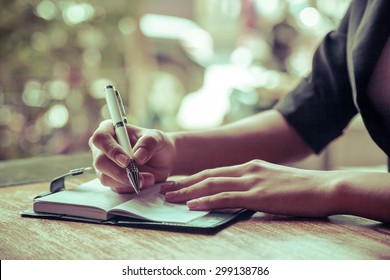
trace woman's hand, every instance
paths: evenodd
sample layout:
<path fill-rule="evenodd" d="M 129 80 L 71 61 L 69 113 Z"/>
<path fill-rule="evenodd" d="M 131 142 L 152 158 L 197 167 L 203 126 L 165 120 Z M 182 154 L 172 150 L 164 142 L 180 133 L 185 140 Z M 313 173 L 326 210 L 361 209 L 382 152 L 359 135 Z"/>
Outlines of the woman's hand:
<path fill-rule="evenodd" d="M 162 185 L 161 192 L 166 194 L 166 201 L 178 203 L 187 202 L 188 207 L 192 210 L 210 210 L 224 208 L 244 208 L 256 211 L 285 215 L 320 217 L 330 215 L 333 211 L 331 202 L 332 196 L 332 189 L 330 185 L 332 172 L 311 171 L 277 165 L 258 160 L 254 160 L 241 165 L 206 170 L 177 182 L 168 182 Z"/>
<path fill-rule="evenodd" d="M 156 130 L 149 130 L 127 125 L 127 129 L 131 144 L 132 144 L 134 153 L 134 158 L 140 172 L 141 188 L 152 185 L 156 182 L 165 181 L 171 172 L 175 153 L 173 143 L 168 135 Z M 102 184 L 109 186 L 115 191 L 119 193 L 133 192 L 124 170 L 130 162 L 130 158 L 116 140 L 115 135 L 114 128 L 111 120 L 106 120 L 101 123 L 90 139 L 89 142 L 93 157 L 93 165 Z"/>

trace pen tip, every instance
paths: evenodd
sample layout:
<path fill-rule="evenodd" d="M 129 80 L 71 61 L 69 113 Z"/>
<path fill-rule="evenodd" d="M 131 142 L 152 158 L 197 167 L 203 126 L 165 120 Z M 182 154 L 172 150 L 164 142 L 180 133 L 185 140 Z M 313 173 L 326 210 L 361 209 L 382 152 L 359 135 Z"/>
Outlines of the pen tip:
<path fill-rule="evenodd" d="M 134 172 L 132 172 L 128 169 L 126 169 L 127 171 L 127 176 L 132 187 L 134 191 L 138 194 L 140 194 L 140 184 L 138 176 L 138 173 Z"/>

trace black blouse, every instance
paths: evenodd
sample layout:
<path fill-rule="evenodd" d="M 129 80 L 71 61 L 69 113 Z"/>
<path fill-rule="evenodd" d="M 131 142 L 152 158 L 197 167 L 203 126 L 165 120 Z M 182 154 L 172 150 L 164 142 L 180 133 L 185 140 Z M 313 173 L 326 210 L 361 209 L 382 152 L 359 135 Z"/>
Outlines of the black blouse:
<path fill-rule="evenodd" d="M 311 147 L 314 152 L 318 153 L 334 139 L 340 136 L 354 115 L 360 113 L 367 128 L 372 138 L 385 153 L 390 157 L 390 120 L 385 120 L 383 115 L 378 112 L 368 97 L 367 88 L 373 71 L 389 36 L 390 28 L 390 0 L 357 0 L 352 2 L 338 29 L 326 35 L 323 41 L 317 50 L 313 58 L 312 73 L 299 84 L 297 88 L 280 101 L 275 107 L 296 130 L 307 144 Z"/>

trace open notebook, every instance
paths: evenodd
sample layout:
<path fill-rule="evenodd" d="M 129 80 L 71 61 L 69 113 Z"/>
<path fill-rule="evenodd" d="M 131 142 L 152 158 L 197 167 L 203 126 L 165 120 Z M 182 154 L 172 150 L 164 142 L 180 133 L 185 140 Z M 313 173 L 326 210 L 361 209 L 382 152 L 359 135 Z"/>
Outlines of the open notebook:
<path fill-rule="evenodd" d="M 243 209 L 225 209 L 208 212 L 204 211 L 190 211 L 186 205 L 167 203 L 163 194 L 159 193 L 160 186 L 156 185 L 150 188 L 143 190 L 140 195 L 132 194 L 119 194 L 114 192 L 109 188 L 102 185 L 97 178 L 69 189 L 37 196 L 33 202 L 33 209 L 28 209 L 20 213 L 22 217 L 42 218 L 60 220 L 64 220 L 122 226 L 149 228 L 160 228 L 178 231 L 202 232 L 219 229 L 227 225 L 232 221 L 239 216 L 249 216 L 254 213 Z"/>
<path fill-rule="evenodd" d="M 200 211 L 189 211 L 187 205 L 175 204 L 166 202 L 164 196 L 159 193 L 159 184 L 144 190 L 139 194 L 119 194 L 104 186 L 100 183 L 98 179 L 93 180 L 85 183 L 68 190 L 62 191 L 46 196 L 35 198 L 33 205 L 34 212 L 52 213 L 101 220 L 108 220 L 116 216 L 123 216 L 153 221 L 181 223 L 187 223 L 193 220 L 208 214 L 210 212 Z"/>

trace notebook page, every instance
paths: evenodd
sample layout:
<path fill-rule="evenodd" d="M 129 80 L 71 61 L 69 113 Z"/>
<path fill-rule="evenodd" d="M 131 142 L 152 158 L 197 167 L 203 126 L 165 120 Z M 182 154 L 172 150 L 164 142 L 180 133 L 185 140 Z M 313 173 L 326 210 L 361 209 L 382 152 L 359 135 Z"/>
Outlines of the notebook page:
<path fill-rule="evenodd" d="M 141 217 L 153 221 L 167 222 L 186 223 L 206 215 L 210 212 L 204 211 L 190 211 L 186 205 L 176 204 L 166 202 L 164 195 L 159 192 L 161 186 L 157 185 L 142 191 L 141 192 L 136 199 L 131 200 L 119 205 L 109 212 L 112 214 L 123 215 L 129 216 L 126 213 L 132 213 L 131 217 Z"/>

